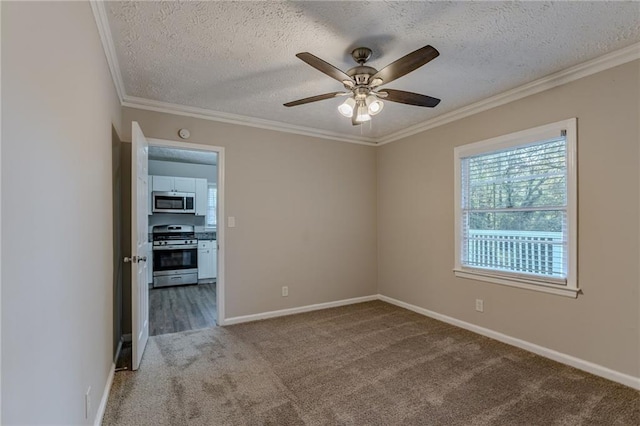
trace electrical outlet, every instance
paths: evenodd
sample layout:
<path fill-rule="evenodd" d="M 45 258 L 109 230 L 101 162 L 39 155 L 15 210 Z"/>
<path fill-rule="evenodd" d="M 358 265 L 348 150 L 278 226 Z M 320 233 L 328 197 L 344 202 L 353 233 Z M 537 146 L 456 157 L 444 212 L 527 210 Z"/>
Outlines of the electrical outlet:
<path fill-rule="evenodd" d="M 283 297 L 287 297 L 288 295 L 288 286 L 283 286 L 282 289 L 282 295 Z"/>
<path fill-rule="evenodd" d="M 481 312 L 485 311 L 484 310 L 483 301 L 482 299 L 476 299 L 475 303 L 475 307 L 476 311 Z"/>
<path fill-rule="evenodd" d="M 91 387 L 89 386 L 85 394 L 85 419 L 89 419 L 91 411 Z"/>

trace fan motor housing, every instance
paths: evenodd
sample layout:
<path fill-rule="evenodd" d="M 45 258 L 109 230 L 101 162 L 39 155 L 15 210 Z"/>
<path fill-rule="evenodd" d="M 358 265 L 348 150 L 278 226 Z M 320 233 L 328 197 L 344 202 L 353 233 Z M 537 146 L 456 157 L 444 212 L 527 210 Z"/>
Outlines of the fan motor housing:
<path fill-rule="evenodd" d="M 361 65 L 352 68 L 347 71 L 346 74 L 355 79 L 356 85 L 367 85 L 371 76 L 375 75 L 378 71 L 376 69 L 365 65 Z"/>

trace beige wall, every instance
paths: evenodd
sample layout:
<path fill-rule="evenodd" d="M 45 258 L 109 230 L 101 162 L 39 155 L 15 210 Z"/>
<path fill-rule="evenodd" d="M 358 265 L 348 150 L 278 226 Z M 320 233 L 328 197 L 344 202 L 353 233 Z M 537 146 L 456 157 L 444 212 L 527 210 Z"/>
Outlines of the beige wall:
<path fill-rule="evenodd" d="M 147 137 L 176 140 L 178 129 L 185 127 L 192 133 L 189 142 L 225 147 L 226 163 L 226 216 L 235 216 L 237 227 L 226 229 L 226 318 L 377 294 L 376 261 L 376 147 L 365 146 L 153 112 L 123 108 L 124 140 L 130 140 L 131 120 L 138 121 Z M 289 286 L 289 297 L 281 297 L 281 286 Z"/>
<path fill-rule="evenodd" d="M 2 424 L 92 424 L 112 365 L 113 349 L 113 319 L 112 124 L 120 130 L 121 112 L 90 6 L 87 2 L 50 3 L 2 2 L 2 236 Z M 87 421 L 84 414 L 84 394 L 91 387 L 91 411 Z"/>
<path fill-rule="evenodd" d="M 626 374 L 640 376 L 639 283 L 639 173 L 640 61 L 635 61 L 526 98 L 413 136 L 378 148 L 378 259 L 379 289 L 381 294 L 599 364 Z M 574 299 L 453 277 L 454 262 L 454 173 L 453 147 L 565 119 L 578 117 L 579 217 L 579 285 L 584 294 Z M 474 312 L 475 298 L 484 299 L 484 313 Z"/>

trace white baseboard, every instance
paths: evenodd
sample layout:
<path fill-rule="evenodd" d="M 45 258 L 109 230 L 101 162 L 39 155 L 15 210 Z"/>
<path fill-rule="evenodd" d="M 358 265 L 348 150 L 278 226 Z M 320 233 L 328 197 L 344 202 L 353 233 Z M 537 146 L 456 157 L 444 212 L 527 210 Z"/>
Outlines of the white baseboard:
<path fill-rule="evenodd" d="M 121 336 L 116 351 L 114 358 L 101 400 L 94 421 L 94 426 L 100 426 L 102 422 L 104 415 L 115 373 L 116 365 L 119 356 L 124 342 L 127 341 L 127 335 L 130 342 L 131 340 L 131 334 Z"/>
<path fill-rule="evenodd" d="M 224 326 L 260 320 L 277 317 L 290 315 L 318 310 L 365 302 L 376 300 L 380 297 L 376 295 L 353 298 L 330 302 L 316 304 L 299 307 L 267 312 L 256 314 L 234 317 L 224 319 L 222 325 Z"/>
<path fill-rule="evenodd" d="M 616 371 L 600 365 L 566 354 L 498 332 L 441 314 L 395 299 L 382 295 L 378 295 L 379 300 L 401 307 L 415 312 L 450 324 L 522 349 L 567 365 L 627 386 L 635 389 L 640 390 L 640 378 Z"/>
<path fill-rule="evenodd" d="M 103 393 L 93 424 L 96 426 L 100 426 L 102 423 L 103 417 L 105 413 L 108 399 L 111 387 L 113 382 L 115 371 L 116 364 L 114 362 L 111 367 Z"/>

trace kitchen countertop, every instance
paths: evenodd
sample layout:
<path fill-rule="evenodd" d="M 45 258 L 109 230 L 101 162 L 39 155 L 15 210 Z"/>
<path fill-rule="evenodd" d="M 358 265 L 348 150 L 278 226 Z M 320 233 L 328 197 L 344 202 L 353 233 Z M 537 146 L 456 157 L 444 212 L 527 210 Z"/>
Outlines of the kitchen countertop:
<path fill-rule="evenodd" d="M 217 234 L 216 230 L 211 232 L 196 232 L 195 235 L 198 240 L 216 240 L 217 238 Z"/>
<path fill-rule="evenodd" d="M 196 239 L 201 240 L 217 240 L 217 233 L 216 231 L 213 231 L 209 232 L 196 232 L 195 235 Z M 148 235 L 148 242 L 153 242 L 153 236 L 151 232 Z"/>

